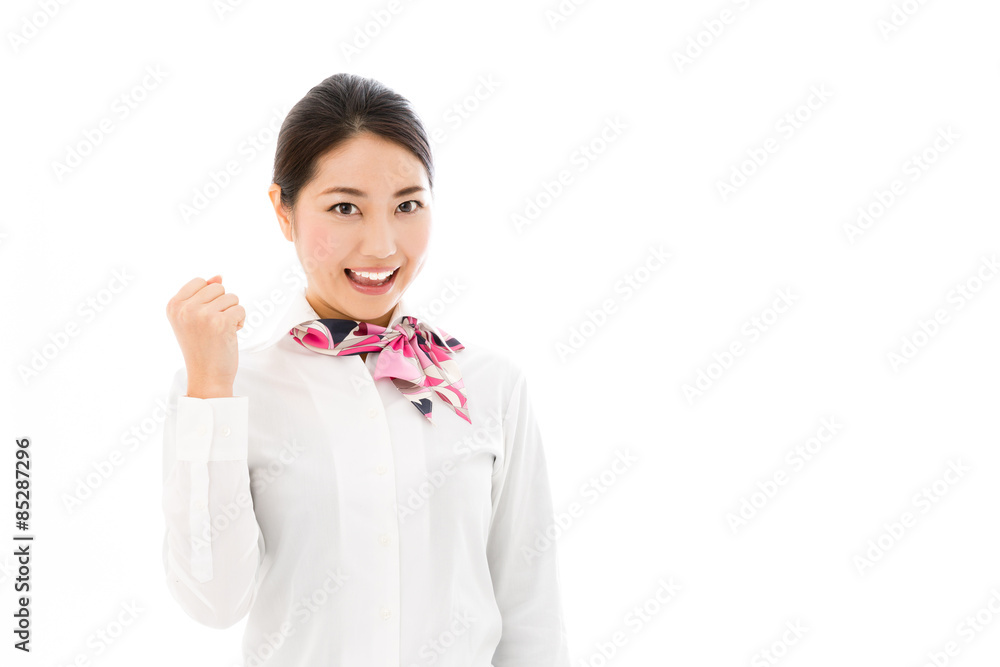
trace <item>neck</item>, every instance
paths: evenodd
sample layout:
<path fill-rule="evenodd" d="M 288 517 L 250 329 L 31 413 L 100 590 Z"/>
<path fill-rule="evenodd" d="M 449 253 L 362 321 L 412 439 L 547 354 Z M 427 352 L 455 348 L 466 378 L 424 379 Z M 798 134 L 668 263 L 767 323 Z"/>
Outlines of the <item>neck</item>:
<path fill-rule="evenodd" d="M 391 320 L 392 310 L 376 318 L 367 318 L 355 317 L 338 310 L 329 305 L 326 301 L 316 297 L 307 290 L 305 297 L 310 306 L 316 312 L 320 319 L 342 319 L 351 320 L 359 322 L 365 322 L 386 328 Z"/>

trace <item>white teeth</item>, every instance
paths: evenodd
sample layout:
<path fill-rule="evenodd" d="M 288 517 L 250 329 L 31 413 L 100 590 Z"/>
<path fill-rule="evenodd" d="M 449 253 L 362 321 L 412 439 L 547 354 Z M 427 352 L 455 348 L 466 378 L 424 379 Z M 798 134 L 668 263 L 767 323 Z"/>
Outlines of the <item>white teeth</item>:
<path fill-rule="evenodd" d="M 355 274 L 371 280 L 384 280 L 390 276 L 395 270 L 380 273 L 360 272 L 350 269 L 351 272 Z"/>

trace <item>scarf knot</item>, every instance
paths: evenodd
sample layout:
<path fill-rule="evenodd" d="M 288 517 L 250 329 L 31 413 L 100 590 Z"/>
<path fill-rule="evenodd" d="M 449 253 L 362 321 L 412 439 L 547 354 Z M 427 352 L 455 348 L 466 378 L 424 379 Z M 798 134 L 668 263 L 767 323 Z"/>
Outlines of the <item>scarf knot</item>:
<path fill-rule="evenodd" d="M 336 356 L 342 356 L 365 353 L 379 353 L 373 379 L 388 378 L 432 424 L 432 392 L 437 394 L 460 417 L 471 424 L 462 378 L 457 364 L 451 355 L 465 346 L 441 329 L 436 329 L 412 316 L 405 316 L 391 328 L 356 320 L 324 318 L 306 321 L 291 328 L 289 334 L 303 347 L 318 353 Z"/>

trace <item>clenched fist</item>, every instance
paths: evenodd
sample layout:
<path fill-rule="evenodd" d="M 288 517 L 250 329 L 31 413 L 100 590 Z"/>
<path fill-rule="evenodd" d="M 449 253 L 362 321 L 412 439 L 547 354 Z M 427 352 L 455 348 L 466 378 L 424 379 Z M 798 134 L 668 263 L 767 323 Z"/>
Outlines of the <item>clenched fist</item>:
<path fill-rule="evenodd" d="M 183 354 L 187 373 L 188 386 L 187 396 L 203 398 L 232 396 L 232 390 L 238 366 L 238 350 L 237 331 L 242 328 L 246 313 L 235 294 L 225 292 L 220 275 L 215 275 L 207 281 L 197 277 L 188 282 L 168 301 L 166 313 Z"/>

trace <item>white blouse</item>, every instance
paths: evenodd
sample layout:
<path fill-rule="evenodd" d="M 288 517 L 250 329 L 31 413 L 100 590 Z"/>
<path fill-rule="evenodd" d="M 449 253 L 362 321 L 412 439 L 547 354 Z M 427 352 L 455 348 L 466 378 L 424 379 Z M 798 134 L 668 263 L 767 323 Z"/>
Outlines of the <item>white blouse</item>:
<path fill-rule="evenodd" d="M 543 446 L 523 370 L 504 355 L 471 343 L 459 331 L 451 332 L 466 348 L 452 353 L 463 375 L 471 426 L 433 393 L 433 425 L 388 379 L 372 380 L 378 353 L 337 357 L 304 349 L 286 332 L 296 324 L 318 318 L 301 289 L 295 291 L 269 340 L 241 350 L 233 397 L 203 399 L 186 396 L 186 369 L 176 372 L 168 399 L 171 411 L 163 432 L 163 508 L 166 525 L 163 559 L 168 589 L 188 616 L 212 628 L 228 628 L 247 616 L 242 645 L 245 665 L 350 667 L 438 665 L 461 667 L 569 667 L 555 545 L 544 536 L 554 516 Z M 392 312 L 390 326 L 410 312 L 403 298 Z"/>

